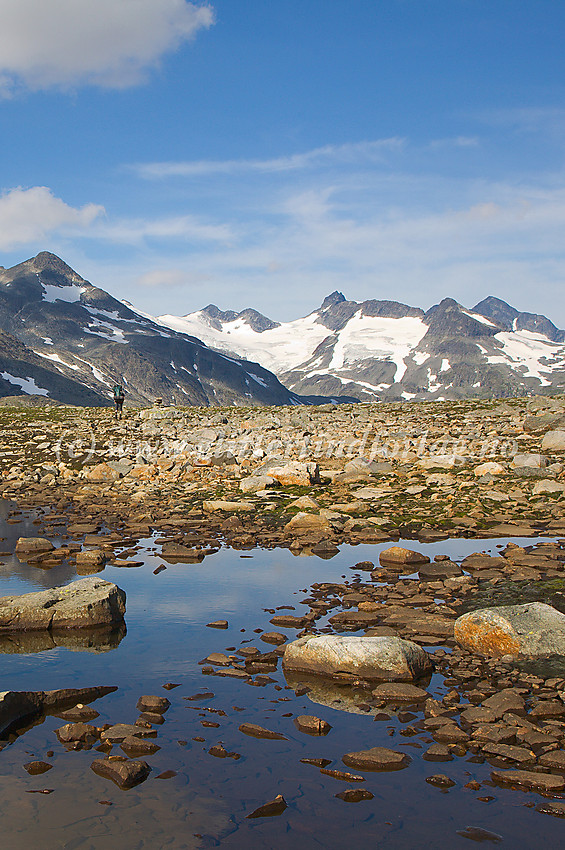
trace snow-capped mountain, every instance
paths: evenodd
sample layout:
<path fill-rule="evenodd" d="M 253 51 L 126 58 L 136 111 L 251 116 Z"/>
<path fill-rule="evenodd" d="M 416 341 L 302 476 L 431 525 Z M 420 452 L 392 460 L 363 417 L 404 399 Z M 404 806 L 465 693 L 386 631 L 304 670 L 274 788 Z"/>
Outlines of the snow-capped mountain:
<path fill-rule="evenodd" d="M 196 336 L 215 349 L 255 360 L 274 372 L 285 386 L 296 393 L 357 396 L 361 401 L 442 398 L 484 397 L 563 391 L 565 384 L 565 331 L 560 330 L 545 316 L 521 312 L 492 295 L 469 310 L 449 297 L 427 311 L 392 301 L 370 300 L 362 302 L 349 301 L 338 291 L 325 298 L 320 308 L 307 316 L 290 322 L 277 323 L 250 309 L 240 312 L 223 312 L 213 305 L 181 317 L 166 315 L 156 319 L 162 326 Z"/>
<path fill-rule="evenodd" d="M 28 394 L 39 395 L 67 403 L 97 405 L 110 403 L 112 386 L 118 381 L 124 385 L 129 402 L 143 404 L 160 397 L 167 403 L 204 405 L 213 404 L 293 404 L 310 403 L 284 387 L 272 373 L 260 365 L 210 349 L 200 339 L 166 328 L 89 283 L 53 254 L 42 252 L 35 257 L 9 269 L 0 268 L 0 396 Z"/>

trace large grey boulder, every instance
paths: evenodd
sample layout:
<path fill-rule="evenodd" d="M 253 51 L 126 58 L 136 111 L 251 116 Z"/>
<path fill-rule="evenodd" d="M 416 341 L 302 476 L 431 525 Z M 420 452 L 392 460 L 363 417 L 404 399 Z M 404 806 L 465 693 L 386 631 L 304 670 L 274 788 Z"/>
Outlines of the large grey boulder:
<path fill-rule="evenodd" d="M 557 452 L 565 451 L 565 430 L 553 430 L 546 433 L 542 441 L 542 448 L 544 451 Z"/>
<path fill-rule="evenodd" d="M 504 655 L 521 655 L 533 657 L 544 657 L 552 655 L 565 655 L 565 615 L 549 605 L 537 602 L 523 604 L 480 609 L 463 615 L 456 620 L 454 627 L 454 637 L 461 647 L 488 657 L 500 657 Z"/>
<path fill-rule="evenodd" d="M 27 692 L 9 691 L 0 693 L 0 736 L 3 736 L 44 714 L 59 713 L 80 703 L 89 703 L 118 689 L 113 686 L 96 686 L 91 687 L 46 691 Z"/>
<path fill-rule="evenodd" d="M 112 583 L 93 576 L 73 582 L 67 586 L 16 596 L 0 597 L 0 633 L 34 630 L 77 629 L 111 625 L 123 622 L 126 606 L 126 593 Z"/>
<path fill-rule="evenodd" d="M 304 636 L 286 646 L 283 661 L 283 667 L 285 671 L 338 678 L 345 674 L 371 680 L 398 681 L 411 681 L 430 673 L 432 669 L 432 663 L 426 652 L 415 643 L 391 636 L 360 637 L 343 635 Z"/>

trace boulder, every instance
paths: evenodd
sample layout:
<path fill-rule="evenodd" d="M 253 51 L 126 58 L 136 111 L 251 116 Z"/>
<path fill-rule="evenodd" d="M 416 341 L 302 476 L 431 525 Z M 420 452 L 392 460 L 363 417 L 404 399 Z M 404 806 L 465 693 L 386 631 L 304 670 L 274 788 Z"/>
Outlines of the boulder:
<path fill-rule="evenodd" d="M 506 472 L 505 468 L 500 464 L 496 462 L 485 462 L 474 468 L 474 477 L 481 477 L 488 474 L 493 475 L 501 475 Z"/>
<path fill-rule="evenodd" d="M 304 512 L 298 512 L 284 527 L 284 531 L 298 536 L 314 532 L 326 534 L 332 533 L 332 527 L 326 518 L 317 514 L 312 514 Z"/>
<path fill-rule="evenodd" d="M 421 579 L 428 580 L 433 580 L 461 576 L 462 574 L 462 568 L 448 559 L 446 560 L 439 560 L 432 563 L 422 564 L 418 565 L 418 571 Z"/>
<path fill-rule="evenodd" d="M 106 561 L 106 553 L 100 549 L 89 549 L 77 553 L 76 558 L 76 562 L 77 574 L 84 575 L 93 572 L 99 572 L 104 568 Z"/>
<path fill-rule="evenodd" d="M 54 546 L 51 541 L 40 537 L 29 537 L 31 538 L 20 537 L 17 542 L 15 550 L 16 555 L 22 560 L 26 560 L 26 557 L 36 557 L 45 554 L 54 550 Z"/>
<path fill-rule="evenodd" d="M 116 624 L 122 624 L 126 608 L 126 593 L 113 583 L 94 577 L 87 577 L 65 586 L 22 595 L 0 597 L 0 633 L 33 630 L 77 629 Z"/>
<path fill-rule="evenodd" d="M 278 484 L 275 479 L 268 475 L 256 475 L 252 476 L 248 476 L 240 481 L 240 490 L 244 493 L 248 493 L 252 494 L 272 487 L 274 484 Z"/>
<path fill-rule="evenodd" d="M 515 468 L 531 468 L 542 469 L 546 467 L 548 462 L 546 457 L 538 453 L 517 453 L 512 460 L 512 466 Z"/>
<path fill-rule="evenodd" d="M 424 554 L 398 546 L 393 546 L 380 553 L 379 558 L 379 562 L 384 566 L 410 566 L 429 563 L 430 559 Z"/>
<path fill-rule="evenodd" d="M 120 478 L 120 473 L 107 463 L 99 463 L 88 469 L 85 476 L 87 480 L 93 483 L 112 483 Z"/>
<path fill-rule="evenodd" d="M 557 452 L 565 451 L 565 430 L 553 430 L 547 432 L 543 438 L 542 443 L 542 448 L 544 451 Z"/>
<path fill-rule="evenodd" d="M 544 603 L 534 602 L 525 604 L 481 609 L 463 615 L 454 622 L 454 637 L 461 647 L 488 657 L 500 657 L 504 655 L 521 655 L 533 657 L 545 657 L 551 655 L 565 655 L 565 614 Z"/>
<path fill-rule="evenodd" d="M 266 464 L 258 471 L 261 474 L 265 474 L 278 481 L 281 486 L 309 486 L 320 482 L 319 468 L 317 463 L 303 463 L 296 461 L 292 461 L 281 465 L 280 462 L 276 461 Z"/>
<path fill-rule="evenodd" d="M 304 636 L 286 646 L 283 658 L 283 670 L 293 672 L 304 673 L 330 677 L 338 677 L 344 673 L 370 680 L 399 681 L 411 681 L 430 673 L 432 669 L 432 663 L 427 653 L 417 644 L 392 636 L 361 637 L 344 635 Z"/>
<path fill-rule="evenodd" d="M 565 484 L 548 479 L 544 479 L 537 482 L 534 486 L 532 492 L 534 496 L 537 495 L 562 494 L 565 490 Z"/>

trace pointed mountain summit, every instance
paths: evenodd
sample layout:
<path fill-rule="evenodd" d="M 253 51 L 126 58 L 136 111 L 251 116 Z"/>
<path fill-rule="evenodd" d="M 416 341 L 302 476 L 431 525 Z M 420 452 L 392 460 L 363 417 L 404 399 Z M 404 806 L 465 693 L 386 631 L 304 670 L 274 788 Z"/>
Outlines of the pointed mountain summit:
<path fill-rule="evenodd" d="M 324 298 L 319 311 L 323 311 L 329 308 L 346 301 L 345 296 L 340 292 L 336 290 Z"/>

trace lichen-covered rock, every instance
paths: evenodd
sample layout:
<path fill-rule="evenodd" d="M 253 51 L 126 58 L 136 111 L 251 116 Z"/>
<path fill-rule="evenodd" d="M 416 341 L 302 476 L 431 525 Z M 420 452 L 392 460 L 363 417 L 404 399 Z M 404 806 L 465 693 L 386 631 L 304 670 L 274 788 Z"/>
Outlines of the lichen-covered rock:
<path fill-rule="evenodd" d="M 304 636 L 286 646 L 283 661 L 283 668 L 287 671 L 332 677 L 339 677 L 345 673 L 371 680 L 398 681 L 412 681 L 432 672 L 432 663 L 427 653 L 419 646 L 413 642 L 390 636 L 363 637 L 334 635 Z"/>
<path fill-rule="evenodd" d="M 463 615 L 456 620 L 454 627 L 454 637 L 461 647 L 488 657 L 500 657 L 504 655 L 522 655 L 534 657 L 543 657 L 551 655 L 565 655 L 565 615 L 548 605 L 540 602 L 525 603 L 526 604 L 480 609 Z"/>
<path fill-rule="evenodd" d="M 62 587 L 16 596 L 0 597 L 0 632 L 13 632 L 33 630 L 72 629 L 95 627 L 122 623 L 125 612 L 126 593 L 113 583 L 94 577 L 88 577 Z"/>

